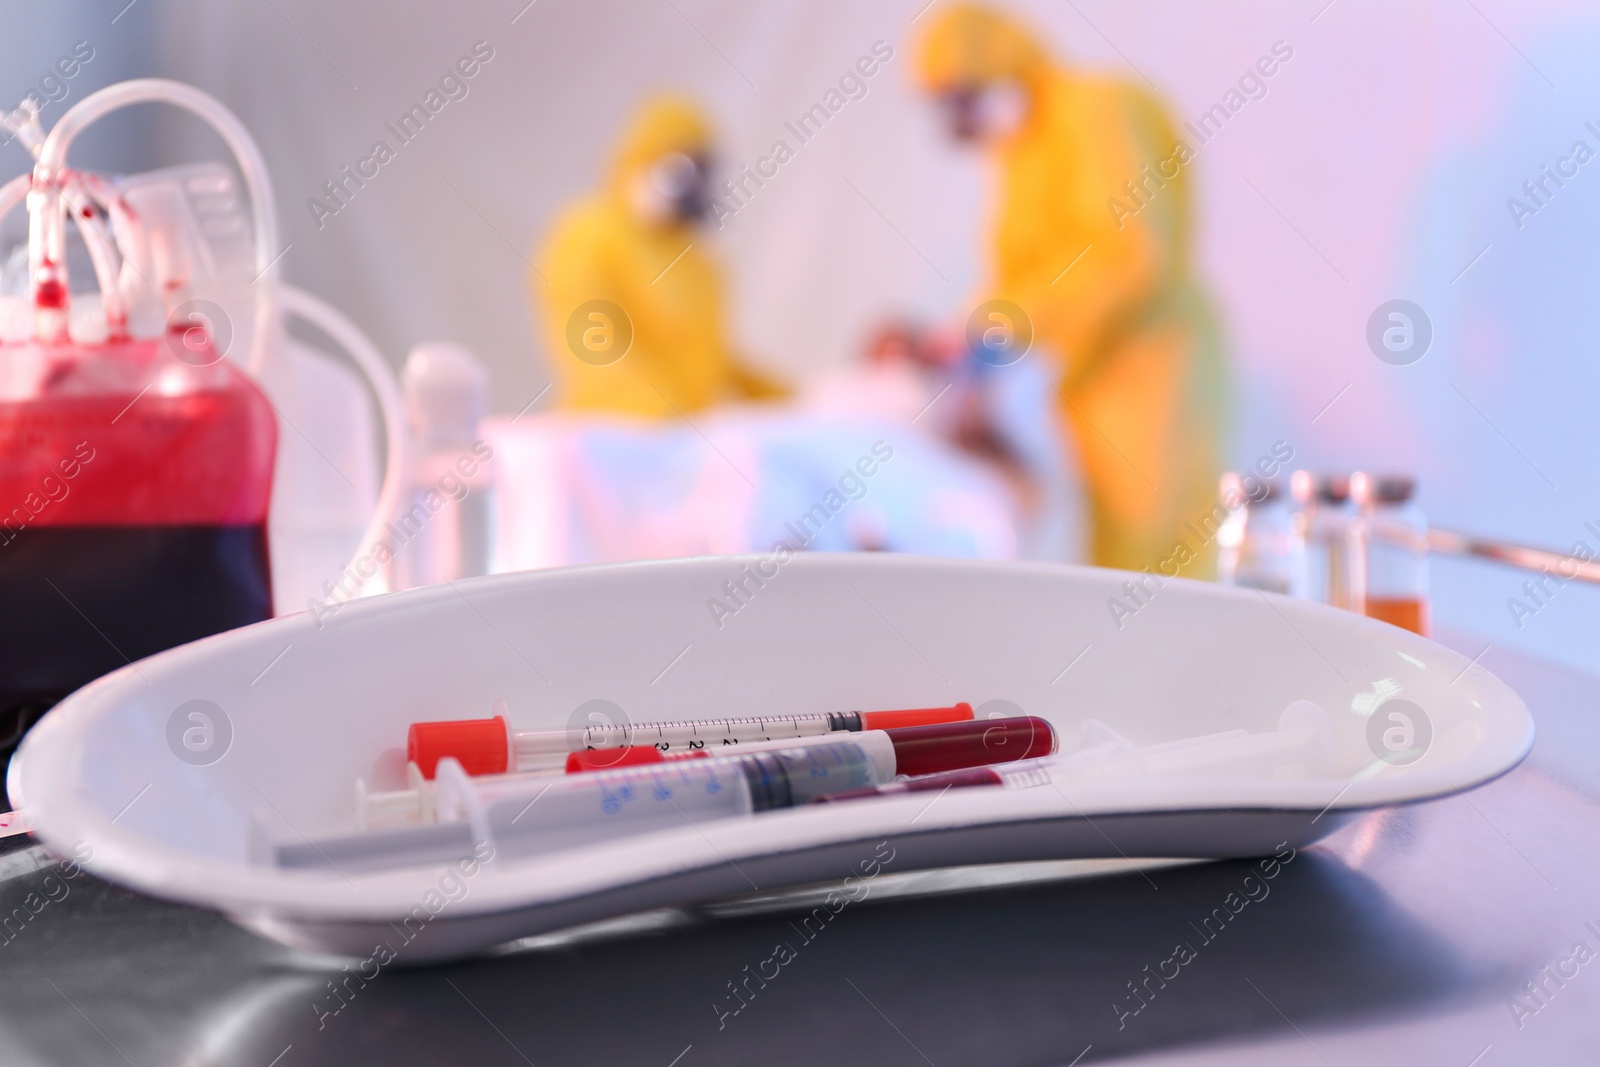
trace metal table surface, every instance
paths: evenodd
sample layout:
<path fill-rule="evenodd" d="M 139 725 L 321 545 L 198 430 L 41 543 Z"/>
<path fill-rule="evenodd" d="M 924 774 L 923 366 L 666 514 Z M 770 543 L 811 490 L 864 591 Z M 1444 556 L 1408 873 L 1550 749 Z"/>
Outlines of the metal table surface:
<path fill-rule="evenodd" d="M 1539 740 L 1526 764 L 1485 788 L 1440 801 L 1368 814 L 1290 860 L 1218 934 L 1199 927 L 1257 867 L 1254 863 L 1047 864 L 880 876 L 867 899 L 844 908 L 810 941 L 792 924 L 818 900 L 792 892 L 688 912 L 672 910 L 529 942 L 490 959 L 423 969 L 383 968 L 368 982 L 256 937 L 207 912 L 149 899 L 80 874 L 70 880 L 33 845 L 0 855 L 0 976 L 0 1063 L 96 1065 L 218 1064 L 281 1067 L 321 1064 L 635 1064 L 657 1067 L 760 1063 L 910 1065 L 1148 1063 L 1316 1065 L 1399 1063 L 1473 1067 L 1600 1062 L 1600 677 L 1491 648 L 1481 662 L 1513 686 L 1534 710 Z M 800 947 L 769 982 L 745 981 L 783 941 Z M 1179 941 L 1192 948 L 1187 962 L 1169 962 Z M 1484 642 L 1451 641 L 1470 657 Z"/>

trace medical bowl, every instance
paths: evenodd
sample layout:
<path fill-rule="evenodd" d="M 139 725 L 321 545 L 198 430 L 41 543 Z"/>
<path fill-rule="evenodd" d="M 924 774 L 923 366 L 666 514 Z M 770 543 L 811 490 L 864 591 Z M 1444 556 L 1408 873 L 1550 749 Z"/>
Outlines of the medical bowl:
<path fill-rule="evenodd" d="M 112 882 L 218 911 L 265 936 L 308 949 L 364 959 L 383 946 L 404 964 L 465 956 L 517 938 L 628 913 L 858 875 L 876 861 L 895 872 L 954 865 L 1102 857 L 1249 857 L 1314 842 L 1363 809 L 1427 800 L 1487 782 L 1517 765 L 1533 744 L 1532 718 L 1510 688 L 1461 656 L 1415 634 L 1339 610 L 1248 590 L 1079 567 L 869 555 L 802 554 L 781 564 L 768 557 L 723 557 L 514 573 L 392 594 L 252 625 L 135 662 L 71 695 L 33 729 L 10 766 L 8 792 L 46 846 Z M 263 840 L 296 841 L 353 829 L 353 780 L 395 781 L 409 722 L 485 716 L 500 697 L 518 728 L 566 728 L 588 701 L 609 700 L 633 721 L 971 703 L 983 713 L 1021 711 L 1051 720 L 1068 748 L 1091 717 L 1146 745 L 1231 729 L 1273 730 L 1288 703 L 1309 698 L 1332 716 L 1341 769 L 1328 777 L 1125 779 L 1014 790 L 970 789 L 774 812 L 520 861 L 349 875 L 281 871 L 251 860 Z M 1405 727 L 1413 762 L 1393 759 L 1390 720 Z M 1410 701 L 1404 720 L 1379 712 L 1391 700 Z"/>

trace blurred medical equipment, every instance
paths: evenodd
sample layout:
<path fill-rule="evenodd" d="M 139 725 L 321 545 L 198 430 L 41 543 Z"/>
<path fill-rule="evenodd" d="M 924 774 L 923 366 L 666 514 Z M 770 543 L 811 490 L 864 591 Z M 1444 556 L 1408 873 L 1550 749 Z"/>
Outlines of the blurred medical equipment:
<path fill-rule="evenodd" d="M 984 7 L 962 4 L 931 10 L 917 52 L 918 80 L 954 114 L 954 129 L 979 136 L 999 167 L 999 209 L 990 242 L 991 263 L 985 314 L 1008 319 L 1019 336 L 1026 329 L 1060 370 L 1058 410 L 1074 441 L 1089 491 L 1091 563 L 1137 570 L 1169 556 L 1187 518 L 1208 510 L 1221 468 L 1218 443 L 1226 405 L 1223 358 L 1216 324 L 1190 264 L 1189 151 L 1175 152 L 1179 138 L 1163 107 L 1139 88 L 1057 67 L 1033 35 L 1012 18 Z M 1205 575 L 1211 562 L 1201 554 L 1184 572 Z"/>
<path fill-rule="evenodd" d="M 1226 584 L 1246 585 L 1344 607 L 1426 636 L 1430 633 L 1428 558 L 1430 553 L 1481 558 L 1537 572 L 1558 584 L 1572 580 L 1600 583 L 1600 563 L 1582 546 L 1567 554 L 1431 527 L 1416 500 L 1416 480 L 1408 475 L 1357 473 L 1316 475 L 1300 469 L 1290 479 L 1296 509 L 1286 517 L 1276 485 L 1261 481 L 1253 498 L 1237 474 L 1224 475 L 1220 500 L 1230 513 L 1217 537 L 1221 548 L 1219 580 Z"/>
<path fill-rule="evenodd" d="M 1224 584 L 1241 585 L 1297 597 L 1307 597 L 1307 568 L 1304 542 L 1296 527 L 1295 515 L 1280 487 L 1275 483 L 1229 472 L 1222 477 L 1220 499 L 1239 502 L 1218 532 L 1218 580 Z"/>
<path fill-rule="evenodd" d="M 1291 484 L 1298 509 L 1293 518 L 1293 531 L 1303 558 L 1304 587 L 1297 594 L 1374 617 L 1423 635 L 1428 634 L 1427 571 L 1428 524 L 1414 500 L 1415 479 L 1396 475 L 1373 476 L 1366 473 L 1314 475 L 1301 469 L 1293 474 Z"/>
<path fill-rule="evenodd" d="M 1427 531 L 1427 548 L 1429 552 L 1484 559 L 1548 575 L 1552 572 L 1561 579 L 1600 583 L 1600 559 L 1523 545 L 1431 527 Z M 1412 543 L 1411 538 L 1401 537 L 1406 544 Z M 1379 536 L 1388 537 L 1391 532 L 1384 532 Z"/>
<path fill-rule="evenodd" d="M 1415 500 L 1415 479 L 1397 475 L 1374 476 L 1359 471 L 1350 477 L 1351 497 L 1359 509 L 1366 581 L 1363 602 L 1365 614 L 1426 636 L 1430 631 L 1428 594 L 1427 521 Z"/>
<path fill-rule="evenodd" d="M 91 95 L 64 114 L 47 136 L 27 104 L 5 122 L 36 158 L 34 170 L 0 188 L 0 218 L 27 198 L 30 220 L 27 295 L 0 314 L 0 507 L 7 509 L 0 558 L 6 656 L 0 671 L 0 712 L 19 733 L 30 717 L 90 679 L 143 655 L 270 615 L 334 578 L 355 541 L 357 558 L 380 534 L 398 498 L 404 444 L 398 391 L 384 362 L 359 330 L 326 304 L 276 281 L 280 249 L 269 177 L 258 149 L 234 115 L 210 97 L 181 83 L 151 79 L 121 83 Z M 151 100 L 170 103 L 206 119 L 233 152 L 251 200 L 247 227 L 231 173 L 217 165 L 188 166 L 112 180 L 68 167 L 68 147 L 83 129 L 115 109 Z M 362 491 L 373 482 L 370 463 L 347 474 L 326 457 L 370 458 L 371 442 L 352 435 L 372 428 L 358 385 L 332 361 L 286 339 L 284 316 L 306 319 L 345 347 L 377 395 L 388 438 L 388 465 L 375 510 Z M 66 220 L 72 217 L 98 282 L 98 301 L 71 295 Z M 357 524 L 328 555 L 327 519 L 350 523 L 353 504 Z M 328 493 L 329 477 L 307 477 L 311 452 L 347 489 Z"/>
<path fill-rule="evenodd" d="M 393 527 L 396 549 L 391 570 L 393 588 L 400 589 L 494 573 L 493 549 L 496 512 L 491 448 L 481 437 L 481 424 L 489 408 L 489 376 L 482 364 L 463 346 L 437 342 L 417 346 L 410 354 L 401 375 L 411 442 L 406 496 Z"/>
<path fill-rule="evenodd" d="M 1343 474 L 1314 475 L 1307 470 L 1298 470 L 1291 476 L 1291 489 L 1297 508 L 1295 519 L 1297 534 L 1304 547 L 1307 581 L 1304 595 L 1310 599 L 1359 612 L 1363 611 L 1365 591 L 1365 546 L 1359 512 L 1350 496 L 1350 478 Z"/>
<path fill-rule="evenodd" d="M 566 210 L 555 223 L 528 281 L 533 305 L 543 309 L 543 332 L 558 384 L 558 403 L 564 408 L 662 419 L 690 415 L 721 401 L 773 397 L 786 392 L 779 384 L 737 360 L 725 335 L 722 276 L 694 227 L 704 219 L 712 140 L 708 124 L 697 106 L 674 97 L 649 102 L 635 117 L 620 140 L 603 189 Z"/>

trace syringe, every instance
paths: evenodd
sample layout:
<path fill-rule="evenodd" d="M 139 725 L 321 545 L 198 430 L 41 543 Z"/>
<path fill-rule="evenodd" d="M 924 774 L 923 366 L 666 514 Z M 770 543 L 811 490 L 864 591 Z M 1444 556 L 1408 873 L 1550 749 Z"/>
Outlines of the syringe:
<path fill-rule="evenodd" d="M 981 765 L 1013 762 L 1048 755 L 1056 750 L 1056 733 L 1045 719 L 1019 716 L 989 720 L 948 723 L 773 741 L 751 741 L 738 745 L 737 752 L 770 751 L 834 743 L 846 737 L 858 744 L 873 762 L 878 780 L 886 782 L 899 775 L 922 775 Z M 356 807 L 358 829 L 434 821 L 434 789 L 413 765 L 408 766 L 409 788 L 387 792 L 369 792 L 363 782 L 357 782 Z M 566 773 L 592 773 L 621 768 L 727 755 L 726 748 L 686 749 L 666 753 L 652 746 L 583 750 L 568 755 Z M 544 771 L 513 777 L 545 776 Z"/>
<path fill-rule="evenodd" d="M 1261 733 L 1232 730 L 1149 746 L 1138 746 L 1096 719 L 1085 721 L 1080 749 L 1065 755 L 1005 765 L 974 767 L 890 782 L 817 798 L 822 803 L 926 791 L 997 785 L 1012 789 L 1122 778 L 1209 776 L 1257 777 L 1274 775 L 1296 767 L 1312 775 L 1333 773 L 1339 758 L 1330 718 L 1312 701 L 1295 701 L 1281 714 L 1279 730 Z"/>
<path fill-rule="evenodd" d="M 1015 716 L 988 720 L 945 723 L 880 730 L 866 730 L 851 736 L 876 759 L 881 780 L 887 781 L 897 776 L 917 776 L 979 765 L 1006 763 L 1052 754 L 1056 749 L 1055 729 L 1044 719 L 1028 716 Z M 719 749 L 663 751 L 652 746 L 584 750 L 568 754 L 565 770 L 569 773 L 590 772 L 626 765 L 644 765 L 685 759 L 708 758 L 722 753 Z M 801 744 L 827 743 L 831 735 L 790 741 L 754 741 L 741 744 L 740 751 L 773 750 Z"/>
<path fill-rule="evenodd" d="M 751 716 L 660 722 L 591 725 L 579 730 L 512 730 L 506 722 L 501 701 L 493 718 L 414 723 L 408 732 L 407 757 L 430 779 L 439 758 L 455 757 L 470 775 L 562 770 L 570 752 L 591 749 L 650 746 L 662 752 L 724 748 L 757 741 L 786 740 L 832 733 L 904 727 L 973 720 L 975 714 L 968 702 L 946 707 L 864 712 L 858 711 L 776 716 Z"/>
<path fill-rule="evenodd" d="M 872 760 L 859 743 L 841 742 L 702 760 L 687 760 L 600 773 L 553 777 L 472 778 L 453 757 L 439 760 L 436 799 L 439 824 L 275 845 L 270 854 L 281 868 L 345 873 L 448 862 L 473 856 L 514 859 L 640 834 L 807 804 L 823 795 L 875 785 L 879 781 Z"/>

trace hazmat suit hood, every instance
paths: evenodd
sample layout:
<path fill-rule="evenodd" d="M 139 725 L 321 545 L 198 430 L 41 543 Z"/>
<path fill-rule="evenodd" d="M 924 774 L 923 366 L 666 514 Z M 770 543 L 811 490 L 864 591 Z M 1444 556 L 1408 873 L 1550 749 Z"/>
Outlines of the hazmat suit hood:
<path fill-rule="evenodd" d="M 1050 74 L 1051 62 L 1045 46 L 1019 21 L 984 5 L 960 4 L 938 10 L 915 48 L 915 76 L 924 89 L 936 93 L 972 88 L 1002 81 L 1014 81 L 1034 93 Z"/>
<path fill-rule="evenodd" d="M 1219 330 L 1191 270 L 1190 241 L 1192 148 L 1182 143 L 1167 109 L 1152 93 L 1114 77 L 1066 68 L 1053 61 L 1041 38 L 1008 14 L 972 2 L 932 10 L 914 50 L 915 78 L 945 105 L 955 137 L 982 142 L 995 167 L 996 201 L 988 224 L 989 270 L 982 297 L 1001 301 L 1030 329 L 1041 358 L 1053 362 L 1059 414 L 1084 476 L 1092 563 L 1160 574 L 1205 576 L 1216 538 L 1192 533 L 1215 506 L 1226 399 L 1225 365 Z M 1002 102 L 1013 85 L 1027 99 L 1023 116 L 984 115 L 980 105 L 986 95 Z"/>
<path fill-rule="evenodd" d="M 689 100 L 678 97 L 662 97 L 647 103 L 634 117 L 623 132 L 614 151 L 607 176 L 607 187 L 611 195 L 627 203 L 634 188 L 642 181 L 649 180 L 649 170 L 669 155 L 678 154 L 703 163 L 709 156 L 713 138 L 710 124 L 701 109 Z"/>
<path fill-rule="evenodd" d="M 703 165 L 712 142 L 711 126 L 698 106 L 679 97 L 659 97 L 645 104 L 622 131 L 608 163 L 601 188 L 565 208 L 556 219 L 529 280 L 534 303 L 543 309 L 547 347 L 563 408 L 658 419 L 683 417 L 723 401 L 779 395 L 781 386 L 733 357 L 725 334 L 721 274 L 704 243 L 691 229 L 693 193 L 703 193 L 704 169 L 689 167 L 691 174 L 660 172 L 658 165 L 678 153 Z M 646 183 L 655 186 L 654 193 L 638 194 Z"/>

